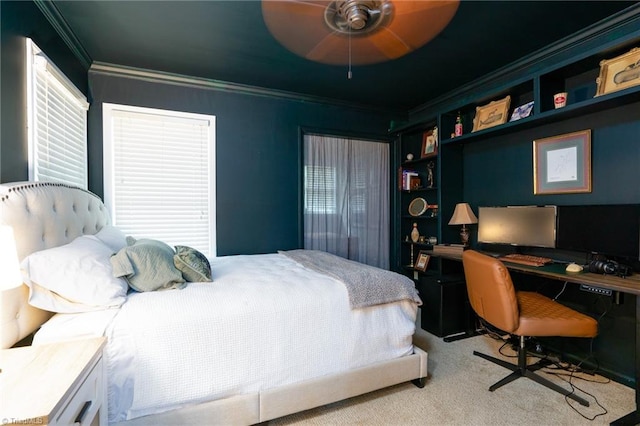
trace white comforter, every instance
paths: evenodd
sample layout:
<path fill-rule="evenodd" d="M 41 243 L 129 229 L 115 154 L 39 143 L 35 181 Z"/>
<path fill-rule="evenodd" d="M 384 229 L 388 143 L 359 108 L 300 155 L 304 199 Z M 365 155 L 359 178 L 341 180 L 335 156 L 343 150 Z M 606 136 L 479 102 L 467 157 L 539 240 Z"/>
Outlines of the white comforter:
<path fill-rule="evenodd" d="M 280 254 L 223 257 L 212 260 L 213 283 L 191 283 L 185 289 L 131 294 L 119 310 L 86 314 L 56 315 L 42 328 L 35 340 L 35 344 L 82 335 L 107 335 L 109 342 L 106 350 L 109 384 L 109 422 L 115 422 L 181 407 L 187 404 L 253 392 L 366 365 L 379 361 L 411 354 L 417 307 L 415 302 L 405 301 L 351 310 L 344 284 L 332 278 L 307 269 Z"/>

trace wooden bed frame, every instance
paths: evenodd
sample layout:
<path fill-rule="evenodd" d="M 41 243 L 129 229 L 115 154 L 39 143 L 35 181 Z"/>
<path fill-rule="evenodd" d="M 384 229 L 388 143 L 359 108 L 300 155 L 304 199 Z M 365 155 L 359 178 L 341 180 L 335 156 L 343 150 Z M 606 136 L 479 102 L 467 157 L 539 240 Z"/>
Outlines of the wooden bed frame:
<path fill-rule="evenodd" d="M 117 424 L 124 425 L 160 425 L 221 423 L 226 424 L 254 424 L 324 405 L 404 382 L 410 381 L 423 388 L 427 375 L 427 353 L 414 346 L 414 354 L 363 367 L 250 394 L 245 394 L 197 404 L 168 412 L 138 418 Z M 13 226 L 18 254 L 20 261 L 32 252 L 66 244 L 82 234 L 94 234 L 110 222 L 109 214 L 99 197 L 89 191 L 61 184 L 28 182 L 0 184 L 0 224 Z M 23 285 L 16 289 L 0 292 L 1 321 L 0 342 L 2 348 L 10 347 L 33 332 L 53 314 L 32 307 L 27 303 L 28 288 Z"/>

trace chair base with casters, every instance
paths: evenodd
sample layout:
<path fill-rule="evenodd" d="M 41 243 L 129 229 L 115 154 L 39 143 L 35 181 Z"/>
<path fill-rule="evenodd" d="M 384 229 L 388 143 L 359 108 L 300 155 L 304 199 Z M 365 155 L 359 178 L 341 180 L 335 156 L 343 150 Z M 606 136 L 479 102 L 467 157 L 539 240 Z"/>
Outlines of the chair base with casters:
<path fill-rule="evenodd" d="M 574 400 L 584 406 L 589 406 L 589 402 L 582 398 L 541 376 L 534 372 L 545 366 L 539 363 L 527 365 L 526 349 L 524 336 L 519 336 L 518 359 L 518 364 L 513 364 L 503 360 L 474 350 L 473 354 L 508 369 L 513 372 L 489 387 L 489 391 L 493 391 L 521 377 L 526 377 L 563 395 Z"/>
<path fill-rule="evenodd" d="M 586 400 L 535 373 L 545 365 L 540 363 L 527 365 L 527 353 L 525 342 L 525 337 L 551 337 L 594 338 L 598 332 L 598 325 L 595 319 L 561 304 L 539 293 L 515 290 L 508 270 L 500 260 L 473 250 L 465 250 L 462 257 L 469 301 L 474 311 L 480 318 L 503 332 L 519 337 L 518 354 L 518 364 L 515 365 L 497 358 L 477 352 L 473 354 L 511 370 L 511 374 L 491 386 L 488 390 L 493 391 L 521 377 L 526 377 L 575 401 L 584 406 L 590 406 Z"/>

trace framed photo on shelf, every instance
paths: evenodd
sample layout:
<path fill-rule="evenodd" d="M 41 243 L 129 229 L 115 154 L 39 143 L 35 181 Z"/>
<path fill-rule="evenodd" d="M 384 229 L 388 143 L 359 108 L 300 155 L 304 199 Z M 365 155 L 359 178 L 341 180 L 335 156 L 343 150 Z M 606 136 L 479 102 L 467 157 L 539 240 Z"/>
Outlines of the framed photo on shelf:
<path fill-rule="evenodd" d="M 635 86 L 640 84 L 640 48 L 634 48 L 628 52 L 612 59 L 604 60 L 600 62 L 600 72 L 596 82 L 597 84 L 596 97 L 602 95 Z"/>
<path fill-rule="evenodd" d="M 516 121 L 520 119 L 525 118 L 531 115 L 534 105 L 534 101 L 532 101 L 525 104 L 516 107 L 512 113 L 509 121 Z"/>
<path fill-rule="evenodd" d="M 421 152 L 421 158 L 425 158 L 432 157 L 436 155 L 438 150 L 437 143 L 436 134 L 434 134 L 434 130 L 428 130 L 423 133 L 422 147 Z"/>
<path fill-rule="evenodd" d="M 591 192 L 591 129 L 546 138 L 533 141 L 534 194 L 538 195 L 549 194 L 580 193 Z"/>
<path fill-rule="evenodd" d="M 426 251 L 420 251 L 414 266 L 414 269 L 420 271 L 425 272 L 427 268 L 430 259 L 430 255 L 428 255 Z"/>
<path fill-rule="evenodd" d="M 476 113 L 473 122 L 473 127 L 472 132 L 474 132 L 496 126 L 507 122 L 508 114 L 510 106 L 511 97 L 508 94 L 505 98 L 491 102 L 484 106 L 476 107 Z"/>

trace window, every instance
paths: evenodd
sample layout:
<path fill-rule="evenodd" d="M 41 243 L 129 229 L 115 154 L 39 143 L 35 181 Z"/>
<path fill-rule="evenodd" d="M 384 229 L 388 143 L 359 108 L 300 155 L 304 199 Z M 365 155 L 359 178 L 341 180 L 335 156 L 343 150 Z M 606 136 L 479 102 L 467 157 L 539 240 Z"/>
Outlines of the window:
<path fill-rule="evenodd" d="M 385 142 L 369 140 L 361 140 L 327 135 L 305 134 L 303 138 L 304 190 L 304 248 L 327 251 L 343 257 L 387 269 L 389 262 L 389 144 Z"/>
<path fill-rule="evenodd" d="M 336 197 L 338 177 L 336 167 L 304 165 L 304 201 L 305 213 L 336 214 L 337 210 L 337 201 Z M 360 171 L 356 171 L 344 178 L 350 181 L 349 187 L 351 211 L 360 213 L 366 211 L 366 172 Z"/>
<path fill-rule="evenodd" d="M 29 173 L 29 180 L 59 182 L 87 189 L 87 116 L 88 104 L 85 96 L 78 90 L 31 40 L 27 38 L 27 102 Z"/>
<path fill-rule="evenodd" d="M 336 171 L 335 167 L 330 167 L 305 165 L 304 170 L 305 175 L 304 179 L 305 183 L 305 212 L 310 213 L 336 214 Z"/>
<path fill-rule="evenodd" d="M 350 176 L 351 184 L 350 197 L 351 209 L 353 213 L 366 213 L 367 197 L 367 186 L 366 184 L 368 175 L 367 171 L 358 170 L 353 172 L 352 176 Z"/>
<path fill-rule="evenodd" d="M 104 145 L 105 203 L 110 210 L 113 222 L 128 235 L 138 238 L 151 238 L 160 240 L 172 246 L 185 245 L 195 248 L 210 257 L 215 257 L 215 183 L 214 179 L 215 133 L 215 117 L 205 115 L 104 103 L 103 107 Z"/>

